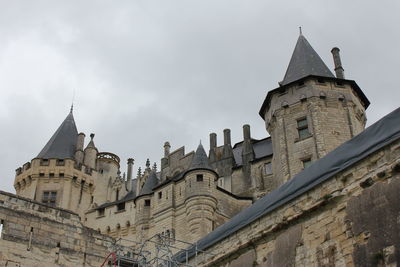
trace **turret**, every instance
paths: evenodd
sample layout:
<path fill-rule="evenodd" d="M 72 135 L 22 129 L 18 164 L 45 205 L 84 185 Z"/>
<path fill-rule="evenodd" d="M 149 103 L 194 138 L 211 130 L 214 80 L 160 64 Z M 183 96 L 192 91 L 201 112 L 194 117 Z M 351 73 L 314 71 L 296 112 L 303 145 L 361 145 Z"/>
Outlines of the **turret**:
<path fill-rule="evenodd" d="M 98 151 L 94 144 L 93 137 L 94 139 L 95 134 L 91 133 L 90 136 L 91 139 L 84 151 L 84 165 L 88 167 L 88 168 L 95 169 L 96 167 L 96 163 L 97 155 Z"/>
<path fill-rule="evenodd" d="M 273 169 L 275 186 L 282 184 L 316 160 L 322 157 L 363 130 L 366 122 L 365 111 L 369 104 L 368 100 L 354 80 L 345 80 L 339 54 L 339 49 L 334 48 L 332 51 L 335 63 L 336 78 L 302 34 L 300 34 L 283 80 L 279 83 L 279 87 L 268 92 L 259 114 L 265 121 L 267 130 L 271 135 L 273 150 Z"/>
<path fill-rule="evenodd" d="M 186 218 L 192 239 L 197 239 L 203 236 L 213 230 L 213 226 L 215 221 L 214 212 L 216 209 L 216 203 L 214 197 L 216 187 L 215 182 L 218 177 L 214 170 L 210 166 L 207 155 L 203 147 L 200 143 L 192 160 L 190 167 L 185 174 L 185 186 L 186 198 L 185 202 L 186 208 Z"/>

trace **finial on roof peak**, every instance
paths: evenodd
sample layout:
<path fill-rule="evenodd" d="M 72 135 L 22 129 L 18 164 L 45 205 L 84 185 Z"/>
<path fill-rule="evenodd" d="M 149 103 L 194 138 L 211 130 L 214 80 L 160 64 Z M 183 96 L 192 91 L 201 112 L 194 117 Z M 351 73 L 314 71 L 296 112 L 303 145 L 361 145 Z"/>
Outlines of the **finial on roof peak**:
<path fill-rule="evenodd" d="M 302 28 L 303 27 L 299 26 L 299 31 L 300 37 L 302 34 Z"/>
<path fill-rule="evenodd" d="M 72 102 L 70 109 L 70 113 L 74 112 L 73 111 L 73 104 Z"/>

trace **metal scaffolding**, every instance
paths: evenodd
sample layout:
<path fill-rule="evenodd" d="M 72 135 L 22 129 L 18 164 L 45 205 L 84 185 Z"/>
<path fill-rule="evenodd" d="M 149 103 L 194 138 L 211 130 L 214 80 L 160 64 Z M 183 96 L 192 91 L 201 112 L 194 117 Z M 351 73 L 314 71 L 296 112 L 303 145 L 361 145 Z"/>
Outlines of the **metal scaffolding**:
<path fill-rule="evenodd" d="M 141 242 L 122 238 L 117 239 L 111 248 L 112 252 L 108 255 L 103 264 L 102 267 L 110 266 L 121 267 L 195 267 L 208 258 L 216 255 L 214 254 L 197 249 L 197 243 L 191 243 L 184 241 L 175 239 L 170 233 L 163 233 L 152 236 L 152 237 Z M 178 262 L 174 256 L 178 253 L 186 253 L 185 262 Z M 189 248 L 194 249 L 195 253 L 194 257 L 190 259 L 190 264 L 188 254 Z"/>

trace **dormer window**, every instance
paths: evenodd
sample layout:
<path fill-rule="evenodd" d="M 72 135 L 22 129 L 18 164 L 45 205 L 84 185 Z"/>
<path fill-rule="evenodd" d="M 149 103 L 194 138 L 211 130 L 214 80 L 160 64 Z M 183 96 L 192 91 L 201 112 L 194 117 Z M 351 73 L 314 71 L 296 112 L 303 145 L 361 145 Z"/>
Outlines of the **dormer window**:
<path fill-rule="evenodd" d="M 158 198 L 161 199 L 162 199 L 162 192 L 159 192 L 158 194 Z"/>
<path fill-rule="evenodd" d="M 57 159 L 56 164 L 58 166 L 64 166 L 65 164 L 65 163 L 64 159 Z"/>
<path fill-rule="evenodd" d="M 119 203 L 117 206 L 117 211 L 121 211 L 125 210 L 125 202 L 121 202 L 123 203 Z"/>
<path fill-rule="evenodd" d="M 40 165 L 43 166 L 48 166 L 49 164 L 49 160 L 47 159 L 41 159 Z"/>

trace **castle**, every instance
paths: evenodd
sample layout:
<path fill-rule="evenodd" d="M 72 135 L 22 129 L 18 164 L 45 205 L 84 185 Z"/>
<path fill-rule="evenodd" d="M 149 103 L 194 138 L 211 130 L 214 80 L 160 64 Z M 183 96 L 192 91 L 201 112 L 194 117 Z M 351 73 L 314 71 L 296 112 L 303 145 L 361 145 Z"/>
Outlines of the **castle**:
<path fill-rule="evenodd" d="M 364 256 L 379 252 L 377 261 L 387 263 L 400 262 L 399 237 L 377 241 L 373 248 L 367 248 L 369 236 L 350 235 L 346 220 L 357 221 L 359 217 L 341 213 L 350 205 L 351 194 L 362 197 L 363 189 L 381 183 L 392 183 L 392 188 L 398 188 L 399 153 L 399 130 L 394 122 L 384 118 L 379 126 L 389 130 L 377 133 L 372 126 L 365 131 L 366 118 L 365 111 L 370 103 L 355 81 L 346 79 L 338 48 L 332 48 L 335 76 L 329 69 L 304 36 L 300 34 L 286 72 L 278 87 L 268 92 L 259 112 L 271 137 L 258 140 L 252 138 L 249 125 L 243 125 L 243 141 L 232 145 L 229 128 L 224 130 L 224 144 L 218 147 L 216 133 L 210 133 L 210 146 L 208 156 L 202 144 L 193 152 L 185 153 L 184 146 L 173 151 L 168 141 L 164 145 L 164 153 L 159 170 L 148 161 L 143 171 L 139 168 L 136 178 L 133 177 L 133 158 L 127 159 L 127 173 L 122 175 L 119 156 L 109 152 L 100 152 L 94 142 L 94 133 L 85 147 L 85 133 L 79 133 L 75 124 L 72 109 L 55 133 L 36 157 L 16 170 L 15 184 L 16 196 L 6 193 L 2 203 L 6 206 L 14 198 L 25 203 L 18 206 L 42 205 L 58 219 L 59 212 L 69 212 L 81 229 L 92 229 L 90 236 L 96 235 L 125 240 L 123 246 L 130 246 L 128 240 L 135 241 L 134 247 L 156 236 L 165 236 L 171 241 L 178 240 L 197 245 L 171 249 L 174 261 L 197 266 L 250 266 L 249 261 L 258 266 L 291 266 L 297 264 L 304 266 L 369 265 L 361 260 Z M 329 223 L 336 221 L 332 210 L 337 210 L 338 224 L 344 230 L 333 237 L 337 227 L 327 229 L 327 224 L 318 225 L 324 212 L 329 213 Z M 344 234 L 352 241 L 353 249 L 346 254 L 338 250 Z M 390 230 L 384 227 L 380 231 L 394 233 L 398 227 L 390 218 L 397 218 L 394 211 L 388 214 Z M 98 263 L 101 257 L 93 254 L 91 264 L 85 251 L 84 263 L 78 260 L 73 264 L 89 265 Z M 327 234 L 320 233 L 308 241 L 304 227 L 311 229 L 315 234 L 321 226 Z M 362 145 L 352 145 L 365 135 L 363 142 L 374 144 L 374 148 L 361 149 Z M 383 206 L 399 206 L 398 197 L 384 200 Z M 212 256 L 204 257 L 200 263 L 196 257 L 198 248 Z M 9 233 L 6 222 L 9 218 L 1 217 L 6 238 Z M 34 232 L 25 220 L 20 230 Z M 79 255 L 87 248 L 85 247 L 70 246 Z M 0 262 L 6 260 L 10 254 L 0 254 Z M 375 193 L 377 199 L 381 198 L 385 188 Z M 112 250 L 102 243 L 101 251 Z M 358 250 L 354 244 L 365 246 L 365 250 Z M 10 236 L 9 242 L 22 242 L 17 237 L 14 241 Z M 67 264 L 73 262 L 66 257 L 62 260 Z M 361 231 L 365 235 L 377 229 Z M 398 121 L 396 112 L 390 119 Z M 347 195 L 337 195 L 345 189 Z M 57 242 L 58 251 L 64 246 Z M 59 254 L 56 263 L 61 265 Z M 46 245 L 54 246 L 53 240 Z M 185 257 L 178 252 L 185 251 Z M 330 243 L 321 247 L 324 242 Z"/>

